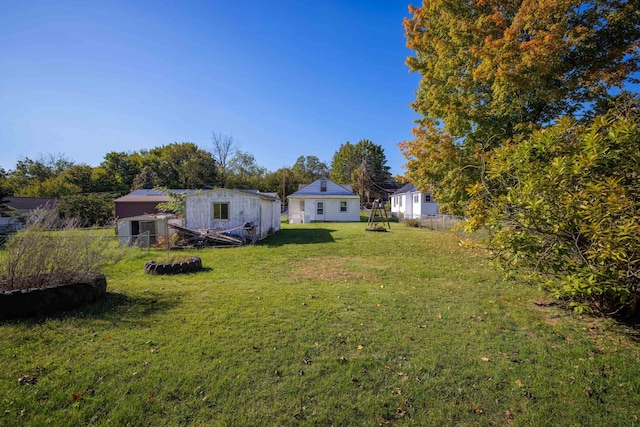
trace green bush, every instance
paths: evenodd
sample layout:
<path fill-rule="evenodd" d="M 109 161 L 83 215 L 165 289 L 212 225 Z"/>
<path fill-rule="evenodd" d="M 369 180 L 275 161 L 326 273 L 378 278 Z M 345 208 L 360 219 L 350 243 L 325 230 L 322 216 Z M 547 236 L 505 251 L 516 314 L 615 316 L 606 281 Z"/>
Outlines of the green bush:
<path fill-rule="evenodd" d="M 404 222 L 406 226 L 411 227 L 419 227 L 421 226 L 420 219 L 406 219 Z"/>
<path fill-rule="evenodd" d="M 526 140 L 521 140 L 497 150 L 488 163 L 487 176 L 484 183 L 474 188 L 475 199 L 470 208 L 474 225 L 486 223 L 491 231 L 490 247 L 507 271 L 542 283 L 557 296 L 566 300 L 578 310 L 594 310 L 602 314 L 626 316 L 637 315 L 640 291 L 640 119 L 636 108 L 624 114 L 618 113 L 597 117 L 588 125 L 564 118 L 557 125 L 539 131 Z"/>

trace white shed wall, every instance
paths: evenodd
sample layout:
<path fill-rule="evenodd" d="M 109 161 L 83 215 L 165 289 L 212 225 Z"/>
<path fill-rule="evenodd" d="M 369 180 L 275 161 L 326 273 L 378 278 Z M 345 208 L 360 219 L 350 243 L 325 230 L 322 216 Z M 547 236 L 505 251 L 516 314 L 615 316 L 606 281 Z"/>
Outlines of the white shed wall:
<path fill-rule="evenodd" d="M 259 196 L 228 190 L 217 190 L 186 197 L 185 211 L 186 227 L 194 229 L 202 229 L 225 230 L 243 226 L 247 221 L 256 224 L 256 232 L 259 239 L 268 236 L 270 230 L 276 231 L 280 229 L 280 202 L 276 200 L 270 200 L 264 199 Z M 229 203 L 229 220 L 213 220 L 213 203 Z"/>

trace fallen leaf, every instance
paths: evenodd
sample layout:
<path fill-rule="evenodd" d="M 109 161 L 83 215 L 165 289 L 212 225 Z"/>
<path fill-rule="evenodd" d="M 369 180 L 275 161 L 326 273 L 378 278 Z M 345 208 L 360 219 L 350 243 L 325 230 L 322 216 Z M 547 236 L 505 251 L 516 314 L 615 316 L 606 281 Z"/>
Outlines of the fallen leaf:
<path fill-rule="evenodd" d="M 482 414 L 484 412 L 483 409 L 479 408 L 477 408 L 473 411 L 478 414 Z"/>
<path fill-rule="evenodd" d="M 514 419 L 514 415 L 508 410 L 506 410 L 505 409 L 504 414 L 507 419 Z"/>
<path fill-rule="evenodd" d="M 106 339 L 111 339 L 112 337 L 112 335 L 110 334 L 106 334 Z"/>
<path fill-rule="evenodd" d="M 520 380 L 516 380 L 515 383 L 518 387 L 522 387 L 522 382 Z"/>
<path fill-rule="evenodd" d="M 363 350 L 364 347 L 362 345 L 358 345 L 357 350 Z"/>
<path fill-rule="evenodd" d="M 441 314 L 437 314 L 437 316 L 435 316 L 439 319 L 442 319 L 442 315 Z"/>
<path fill-rule="evenodd" d="M 489 361 L 489 358 L 485 357 L 482 357 L 481 360 L 487 362 Z"/>
<path fill-rule="evenodd" d="M 151 403 L 154 399 L 155 398 L 150 396 L 146 401 L 146 403 Z"/>
<path fill-rule="evenodd" d="M 73 402 L 79 401 L 82 400 L 83 396 L 83 394 L 82 393 L 78 393 L 76 394 L 72 394 L 72 398 Z"/>

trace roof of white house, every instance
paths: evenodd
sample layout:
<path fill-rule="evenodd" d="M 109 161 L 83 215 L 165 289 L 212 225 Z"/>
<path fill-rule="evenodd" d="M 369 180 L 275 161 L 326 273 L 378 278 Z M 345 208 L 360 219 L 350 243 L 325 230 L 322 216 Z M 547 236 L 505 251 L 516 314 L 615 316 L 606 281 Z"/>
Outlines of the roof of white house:
<path fill-rule="evenodd" d="M 420 190 L 415 187 L 415 185 L 408 183 L 402 187 L 392 194 L 390 195 L 393 196 L 399 196 L 404 194 L 417 192 L 421 192 Z M 428 194 L 431 191 L 427 191 Z"/>
<path fill-rule="evenodd" d="M 351 184 L 338 184 L 326 178 L 320 178 L 308 184 L 300 185 L 299 190 L 287 197 L 321 196 L 324 197 L 330 196 L 351 197 L 360 197 L 353 192 Z M 322 181 L 326 181 L 326 191 L 321 191 L 319 186 L 313 185 Z"/>

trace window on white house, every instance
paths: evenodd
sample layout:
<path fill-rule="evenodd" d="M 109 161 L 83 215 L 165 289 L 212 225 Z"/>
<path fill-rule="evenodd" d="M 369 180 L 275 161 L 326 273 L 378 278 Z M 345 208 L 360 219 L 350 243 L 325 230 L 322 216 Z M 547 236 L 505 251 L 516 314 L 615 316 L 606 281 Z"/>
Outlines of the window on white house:
<path fill-rule="evenodd" d="M 415 194 L 413 197 L 413 202 L 417 204 L 418 203 L 420 203 L 420 199 L 418 194 Z"/>
<path fill-rule="evenodd" d="M 399 207 L 402 207 L 402 197 L 399 197 Z"/>
<path fill-rule="evenodd" d="M 425 194 L 425 202 L 430 202 L 434 201 L 432 200 L 432 196 L 429 192 L 429 194 Z"/>
<path fill-rule="evenodd" d="M 317 215 L 323 215 L 324 207 L 323 202 L 317 202 Z"/>
<path fill-rule="evenodd" d="M 341 201 L 340 204 L 340 211 L 343 212 L 347 212 L 347 202 L 345 201 Z"/>
<path fill-rule="evenodd" d="M 393 206 L 396 207 L 397 205 L 397 197 L 393 197 Z"/>
<path fill-rule="evenodd" d="M 321 180 L 320 185 L 320 191 L 322 192 L 326 192 L 327 190 L 327 181 L 325 180 Z"/>
<path fill-rule="evenodd" d="M 216 220 L 229 220 L 229 203 L 213 203 L 213 219 Z"/>

